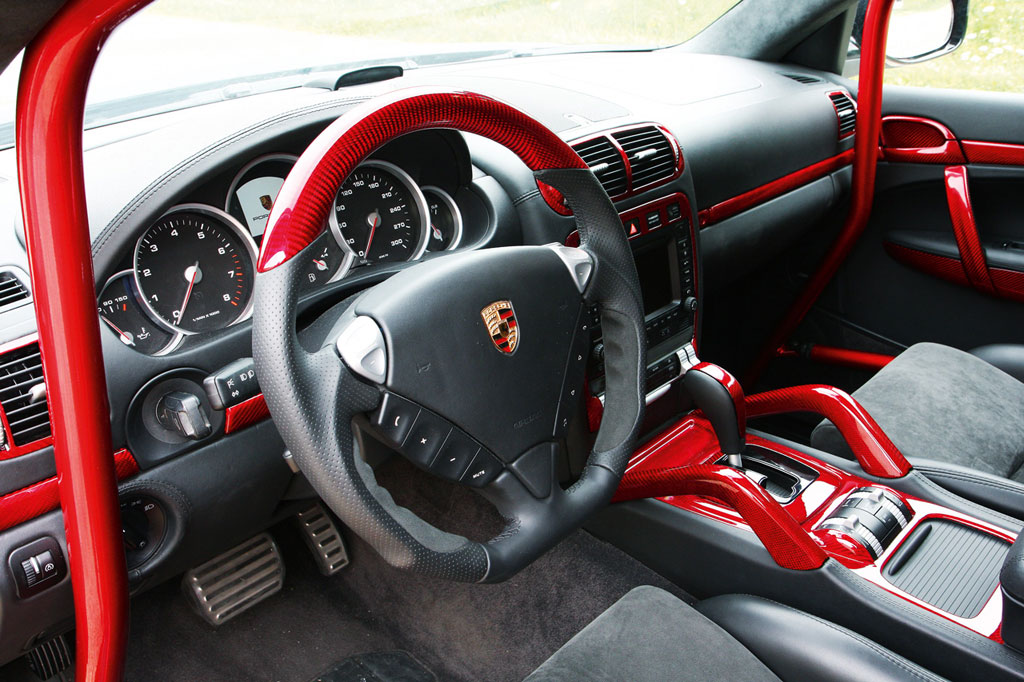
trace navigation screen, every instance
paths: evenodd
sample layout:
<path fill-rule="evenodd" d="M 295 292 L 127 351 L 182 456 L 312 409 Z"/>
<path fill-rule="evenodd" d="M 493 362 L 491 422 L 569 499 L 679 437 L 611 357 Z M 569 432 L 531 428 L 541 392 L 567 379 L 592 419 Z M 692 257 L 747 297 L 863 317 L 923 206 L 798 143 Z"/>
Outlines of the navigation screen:
<path fill-rule="evenodd" d="M 634 256 L 641 286 L 645 316 L 671 303 L 674 299 L 671 274 L 671 253 L 664 243 L 655 248 L 638 252 Z"/>

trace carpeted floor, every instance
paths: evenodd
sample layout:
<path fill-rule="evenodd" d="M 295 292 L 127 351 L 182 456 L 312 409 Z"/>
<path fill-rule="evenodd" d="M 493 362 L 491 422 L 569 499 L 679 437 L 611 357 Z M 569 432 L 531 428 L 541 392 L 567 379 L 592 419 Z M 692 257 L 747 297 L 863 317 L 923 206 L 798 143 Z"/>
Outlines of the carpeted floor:
<path fill-rule="evenodd" d="M 689 599 L 683 592 L 625 554 L 580 530 L 511 580 L 497 585 L 466 585 L 425 578 L 390 568 L 364 543 L 347 535 L 352 564 L 331 579 L 320 576 L 295 530 L 285 525 L 274 530 L 287 566 L 284 591 L 214 630 L 191 612 L 176 583 L 166 584 L 133 600 L 131 631 L 126 674 L 128 681 L 263 680 L 306 682 L 352 654 L 392 650 L 406 650 L 443 680 L 521 680 L 569 638 L 631 588 L 641 584 L 656 584 Z M 478 535 L 488 522 L 460 488 L 440 490 L 432 483 L 427 488 L 401 471 L 391 476 L 406 493 L 419 493 L 421 515 L 448 529 Z"/>

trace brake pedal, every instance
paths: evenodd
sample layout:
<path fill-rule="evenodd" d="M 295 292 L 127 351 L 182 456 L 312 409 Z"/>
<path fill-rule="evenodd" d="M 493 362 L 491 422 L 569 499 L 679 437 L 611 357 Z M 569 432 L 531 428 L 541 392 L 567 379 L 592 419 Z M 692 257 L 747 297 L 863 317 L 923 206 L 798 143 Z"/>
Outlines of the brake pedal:
<path fill-rule="evenodd" d="M 70 647 L 65 634 L 60 634 L 33 647 L 26 655 L 30 669 L 41 680 L 51 680 L 70 668 L 73 660 Z"/>
<path fill-rule="evenodd" d="M 327 576 L 333 575 L 349 564 L 349 559 L 343 539 L 333 519 L 327 512 L 320 502 L 316 502 L 309 508 L 297 514 L 296 518 L 304 540 L 311 551 L 319 569 L 322 575 Z"/>
<path fill-rule="evenodd" d="M 284 565 L 277 545 L 268 533 L 262 533 L 229 550 L 186 573 L 181 586 L 198 615 L 212 625 L 217 626 L 227 621 L 281 590 L 284 578 Z"/>

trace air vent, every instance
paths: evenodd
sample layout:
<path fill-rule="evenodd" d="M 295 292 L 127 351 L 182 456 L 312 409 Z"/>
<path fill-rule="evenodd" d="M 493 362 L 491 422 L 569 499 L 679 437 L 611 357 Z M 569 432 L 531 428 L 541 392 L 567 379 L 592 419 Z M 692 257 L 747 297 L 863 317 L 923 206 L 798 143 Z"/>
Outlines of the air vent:
<path fill-rule="evenodd" d="M 575 144 L 573 148 L 590 168 L 602 185 L 609 196 L 614 197 L 624 194 L 627 189 L 627 175 L 622 156 L 607 137 L 603 136 Z"/>
<path fill-rule="evenodd" d="M 31 344 L 0 355 L 0 406 L 5 416 L 15 446 L 22 446 L 49 437 L 51 430 L 40 353 L 38 343 Z"/>
<path fill-rule="evenodd" d="M 30 299 L 30 293 L 23 279 L 12 269 L 0 270 L 0 310 L 22 304 Z"/>
<path fill-rule="evenodd" d="M 643 187 L 672 178 L 676 174 L 677 162 L 676 155 L 673 145 L 661 130 L 652 125 L 620 131 L 613 133 L 613 137 L 621 146 L 630 165 L 632 177 L 632 189 L 635 191 Z"/>
<path fill-rule="evenodd" d="M 838 118 L 838 135 L 840 139 L 850 135 L 855 131 L 856 125 L 856 108 L 854 103 L 850 97 L 844 92 L 835 92 L 828 94 Z"/>
<path fill-rule="evenodd" d="M 780 75 L 802 84 L 812 84 L 823 83 L 822 79 L 816 77 L 800 74 L 786 73 Z"/>

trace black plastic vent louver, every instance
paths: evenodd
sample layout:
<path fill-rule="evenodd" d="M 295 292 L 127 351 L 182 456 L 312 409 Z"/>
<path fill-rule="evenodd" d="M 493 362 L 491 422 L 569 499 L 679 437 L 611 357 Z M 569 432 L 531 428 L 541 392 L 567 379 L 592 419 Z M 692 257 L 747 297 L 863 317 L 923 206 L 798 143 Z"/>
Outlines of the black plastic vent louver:
<path fill-rule="evenodd" d="M 618 151 L 607 137 L 602 136 L 587 141 L 575 144 L 573 148 L 590 168 L 601 183 L 608 195 L 614 197 L 625 193 L 627 189 L 627 176 L 622 157 Z"/>
<path fill-rule="evenodd" d="M 653 126 L 646 126 L 613 133 L 613 137 L 621 145 L 630 165 L 632 177 L 632 187 L 633 191 L 648 185 L 671 178 L 676 174 L 676 156 L 672 145 L 661 130 Z"/>
<path fill-rule="evenodd" d="M 781 74 L 781 75 L 802 84 L 810 84 L 823 83 L 822 79 L 812 76 L 801 74 L 789 73 Z"/>
<path fill-rule="evenodd" d="M 41 358 L 38 343 L 31 344 L 0 355 L 0 407 L 3 411 L 10 429 L 14 446 L 21 446 L 40 440 L 51 435 L 51 427 L 43 381 Z"/>
<path fill-rule="evenodd" d="M 30 293 L 21 279 L 12 270 L 0 270 L 0 309 L 4 309 L 25 302 L 30 298 Z"/>
<path fill-rule="evenodd" d="M 853 133 L 856 126 L 856 109 L 854 103 L 848 95 L 842 92 L 833 92 L 828 95 L 835 109 L 838 119 L 838 137 L 842 138 Z"/>

